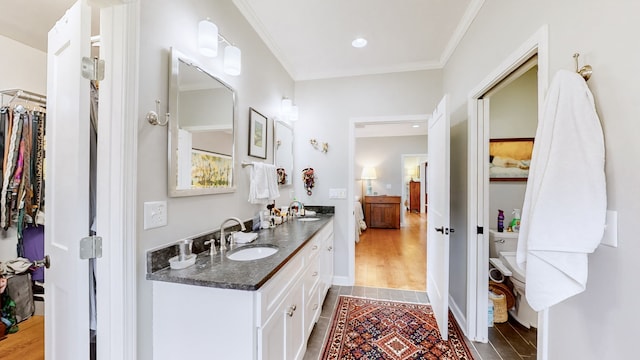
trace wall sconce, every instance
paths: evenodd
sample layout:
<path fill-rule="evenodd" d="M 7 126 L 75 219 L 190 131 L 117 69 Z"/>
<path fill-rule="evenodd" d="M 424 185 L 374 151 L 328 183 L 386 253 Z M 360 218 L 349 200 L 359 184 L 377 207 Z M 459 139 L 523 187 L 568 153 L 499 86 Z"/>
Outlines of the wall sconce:
<path fill-rule="evenodd" d="M 286 97 L 285 96 L 282 100 L 281 106 L 281 110 L 283 118 L 285 119 L 293 122 L 298 120 L 298 107 L 295 105 L 293 105 L 292 100 Z"/>
<path fill-rule="evenodd" d="M 372 189 L 371 180 L 376 179 L 377 179 L 377 176 L 376 171 L 374 167 L 364 167 L 362 172 L 361 179 L 367 181 L 366 193 L 367 197 L 373 194 Z"/>
<path fill-rule="evenodd" d="M 199 22 L 198 27 L 198 47 L 201 54 L 207 57 L 216 57 L 218 54 L 218 43 L 223 41 L 227 45 L 224 51 L 223 66 L 224 72 L 235 77 L 241 73 L 241 50 L 232 44 L 223 36 L 218 31 L 218 27 L 208 18 Z"/>

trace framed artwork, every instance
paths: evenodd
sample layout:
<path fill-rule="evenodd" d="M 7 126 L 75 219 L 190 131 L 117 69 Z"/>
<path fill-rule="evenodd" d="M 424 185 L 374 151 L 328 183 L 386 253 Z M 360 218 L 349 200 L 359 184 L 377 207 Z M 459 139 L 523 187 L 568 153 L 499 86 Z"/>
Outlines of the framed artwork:
<path fill-rule="evenodd" d="M 231 156 L 197 149 L 192 149 L 191 155 L 192 159 L 191 189 L 214 188 L 228 188 L 233 186 L 232 175 L 233 161 Z"/>
<path fill-rule="evenodd" d="M 249 148 L 248 155 L 251 156 L 263 159 L 267 159 L 267 146 L 268 118 L 252 108 L 250 108 L 249 121 Z"/>
<path fill-rule="evenodd" d="M 504 139 L 491 139 L 489 147 L 490 162 L 489 167 L 489 175 L 490 181 L 526 181 L 528 177 L 534 142 L 534 138 L 506 138 Z"/>

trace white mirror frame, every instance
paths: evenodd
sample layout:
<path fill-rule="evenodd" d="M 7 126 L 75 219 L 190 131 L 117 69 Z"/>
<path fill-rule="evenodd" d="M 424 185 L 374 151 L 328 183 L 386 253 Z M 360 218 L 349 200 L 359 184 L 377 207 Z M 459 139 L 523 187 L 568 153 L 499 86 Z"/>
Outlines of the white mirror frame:
<path fill-rule="evenodd" d="M 187 57 L 182 53 L 174 48 L 171 48 L 170 54 L 169 71 L 169 93 L 168 110 L 170 114 L 168 130 L 168 192 L 170 197 L 177 197 L 203 195 L 229 193 L 236 191 L 235 178 L 236 171 L 235 144 L 235 134 L 237 127 L 236 91 L 230 86 L 204 69 L 191 59 Z M 209 76 L 217 81 L 225 87 L 231 92 L 233 101 L 232 118 L 233 127 L 232 132 L 233 139 L 231 153 L 231 186 L 226 187 L 196 188 L 188 188 L 182 189 L 178 187 L 178 145 L 180 116 L 178 106 L 178 86 L 179 66 L 180 62 L 194 67 L 205 75 Z"/>
<path fill-rule="evenodd" d="M 293 149 L 294 131 L 292 125 L 284 121 L 276 120 L 274 123 L 274 137 L 273 141 L 274 151 L 273 150 L 274 158 L 274 164 L 277 168 L 284 167 L 287 173 L 286 184 L 279 184 L 279 186 L 291 186 L 293 182 L 294 153 Z M 289 151 L 285 153 L 286 149 L 280 149 L 280 146 L 286 146 L 286 144 L 282 145 L 283 139 L 282 133 L 285 131 L 289 132 L 290 137 L 288 141 Z M 290 155 L 290 164 L 286 164 L 282 165 L 283 155 L 284 153 L 285 157 L 284 161 L 286 161 L 286 155 Z"/>

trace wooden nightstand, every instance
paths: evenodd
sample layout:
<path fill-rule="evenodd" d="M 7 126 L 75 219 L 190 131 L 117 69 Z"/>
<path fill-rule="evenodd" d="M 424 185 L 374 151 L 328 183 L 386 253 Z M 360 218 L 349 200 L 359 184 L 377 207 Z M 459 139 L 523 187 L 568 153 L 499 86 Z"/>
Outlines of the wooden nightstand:
<path fill-rule="evenodd" d="M 400 228 L 400 210 L 401 196 L 365 196 L 364 201 L 365 223 L 372 228 Z"/>

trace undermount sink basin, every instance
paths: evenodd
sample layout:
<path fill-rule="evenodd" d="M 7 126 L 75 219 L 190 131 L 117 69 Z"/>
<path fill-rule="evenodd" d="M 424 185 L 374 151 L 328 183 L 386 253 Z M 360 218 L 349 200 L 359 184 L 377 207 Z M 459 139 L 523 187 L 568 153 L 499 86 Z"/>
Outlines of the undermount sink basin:
<path fill-rule="evenodd" d="M 320 218 L 310 218 L 304 217 L 302 218 L 297 218 L 297 221 L 301 221 L 305 222 L 316 221 L 320 220 Z"/>
<path fill-rule="evenodd" d="M 274 246 L 262 245 L 258 245 L 260 246 L 244 247 L 236 250 L 228 254 L 227 257 L 228 259 L 238 261 L 247 261 L 261 259 L 270 256 L 274 254 L 278 251 L 278 248 Z"/>

